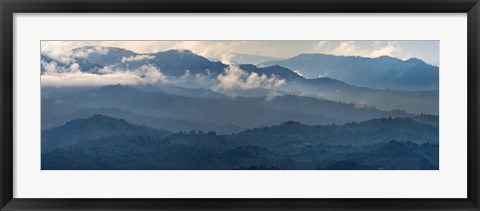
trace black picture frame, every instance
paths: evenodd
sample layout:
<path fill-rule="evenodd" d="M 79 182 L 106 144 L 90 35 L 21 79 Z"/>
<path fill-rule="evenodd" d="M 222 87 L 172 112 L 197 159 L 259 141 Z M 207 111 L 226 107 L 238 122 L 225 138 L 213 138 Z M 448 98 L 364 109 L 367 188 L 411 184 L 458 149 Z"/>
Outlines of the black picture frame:
<path fill-rule="evenodd" d="M 478 121 L 479 115 L 478 98 L 480 86 L 479 69 L 479 20 L 480 6 L 478 0 L 316 0 L 174 0 L 71 0 L 0 0 L 1 20 L 0 30 L 1 34 L 0 46 L 1 82 L 0 90 L 1 108 L 0 116 L 1 122 L 0 132 L 1 136 L 0 147 L 0 210 L 52 210 L 56 209 L 95 210 L 252 210 L 392 210 L 480 210 L 479 179 L 479 154 L 480 150 Z M 464 199 L 23 199 L 13 198 L 13 113 L 14 109 L 13 100 L 13 13 L 118 13 L 184 13 L 188 12 L 235 13 L 256 12 L 275 13 L 281 12 L 296 13 L 441 13 L 467 13 L 468 23 L 468 177 L 468 197 Z"/>

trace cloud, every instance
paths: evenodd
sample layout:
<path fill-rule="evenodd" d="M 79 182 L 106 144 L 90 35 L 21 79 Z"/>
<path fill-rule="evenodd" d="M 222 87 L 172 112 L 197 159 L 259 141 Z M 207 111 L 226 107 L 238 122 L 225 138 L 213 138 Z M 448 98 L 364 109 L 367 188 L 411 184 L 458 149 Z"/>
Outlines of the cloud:
<path fill-rule="evenodd" d="M 399 50 L 399 46 L 389 45 L 374 50 L 370 55 L 370 57 L 378 57 L 383 55 L 387 55 L 392 56 L 394 52 Z"/>
<path fill-rule="evenodd" d="M 393 56 L 396 52 L 400 51 L 400 47 L 397 42 L 393 41 L 386 41 L 388 42 L 380 41 L 373 41 L 375 42 L 367 41 L 348 41 L 334 42 L 320 41 L 313 46 L 316 52 L 340 56 L 358 56 L 374 58 L 387 55 L 388 56 Z"/>
<path fill-rule="evenodd" d="M 97 46 L 93 46 L 89 48 L 84 48 L 76 49 L 67 44 L 70 42 L 66 42 L 52 41 L 47 42 L 43 41 L 41 45 L 41 54 L 45 55 L 49 57 L 54 61 L 58 63 L 64 64 L 68 65 L 76 62 L 76 58 L 83 58 L 87 57 L 90 53 L 106 54 L 110 51 L 108 48 Z M 80 46 L 83 47 L 85 46 Z"/>
<path fill-rule="evenodd" d="M 137 61 L 147 60 L 155 58 L 154 56 L 150 55 L 133 55 L 135 56 L 126 57 L 122 57 L 122 58 L 121 62 L 124 63 L 126 62 Z"/>
<path fill-rule="evenodd" d="M 265 100 L 266 101 L 271 101 L 278 97 L 284 96 L 283 95 L 283 94 L 274 90 L 274 91 L 269 92 L 266 97 Z"/>
<path fill-rule="evenodd" d="M 110 74 L 116 71 L 117 67 L 116 69 L 116 65 L 108 65 L 106 66 L 105 66 L 101 69 L 98 70 L 98 73 L 103 74 Z"/>
<path fill-rule="evenodd" d="M 330 51 L 330 54 L 337 55 L 359 55 L 359 51 L 356 46 L 355 48 L 355 41 L 343 41 L 345 42 L 341 42 L 339 46 L 334 49 Z"/>
<path fill-rule="evenodd" d="M 109 66 L 102 69 L 103 74 L 89 73 L 79 71 L 78 64 L 73 64 L 69 71 L 55 72 L 47 72 L 41 76 L 41 85 L 44 86 L 67 87 L 78 86 L 100 86 L 116 84 L 131 85 L 139 85 L 159 83 L 159 82 L 164 83 L 168 82 L 166 77 L 155 67 L 151 65 L 144 65 L 134 70 L 125 70 Z"/>
<path fill-rule="evenodd" d="M 222 63 L 227 64 L 231 64 L 232 59 L 234 50 L 246 41 L 182 41 L 175 44 L 172 48 L 179 49 L 188 49 L 197 54 L 207 58 L 216 58 L 220 59 Z"/>
<path fill-rule="evenodd" d="M 58 49 L 50 49 L 52 50 L 47 50 L 40 52 L 43 54 L 47 56 L 53 60 L 54 61 L 58 63 L 66 64 L 70 64 L 75 61 L 72 55 L 71 51 L 65 51 Z"/>
<path fill-rule="evenodd" d="M 41 63 L 42 67 L 45 71 L 47 74 L 56 73 L 58 70 L 57 62 L 54 61 L 48 62 L 42 60 Z"/>
<path fill-rule="evenodd" d="M 144 83 L 153 84 L 151 83 L 162 82 L 167 82 L 167 78 L 161 73 L 161 71 L 154 66 L 149 64 L 150 65 L 144 65 L 139 68 L 135 71 L 134 72 L 142 78 Z"/>
<path fill-rule="evenodd" d="M 75 49 L 71 51 L 72 57 L 77 58 L 84 58 L 88 56 L 90 54 L 95 53 L 104 55 L 108 54 L 109 50 L 109 48 L 98 46 L 91 46 L 88 48 L 81 48 Z"/>
<path fill-rule="evenodd" d="M 286 84 L 286 80 L 280 79 L 275 75 L 268 77 L 264 74 L 260 75 L 257 73 L 253 72 L 249 74 L 235 65 L 230 65 L 226 68 L 224 73 L 217 76 L 218 83 L 211 89 L 216 90 L 244 89 L 261 88 L 259 87 L 268 88 L 276 88 L 285 84 Z"/>
<path fill-rule="evenodd" d="M 57 62 L 53 61 L 47 62 L 42 60 L 41 63 L 42 68 L 46 71 L 42 74 L 53 74 L 67 72 L 81 72 L 81 69 L 79 64 L 77 63 L 73 63 L 69 65 L 65 66 L 59 66 Z"/>
<path fill-rule="evenodd" d="M 299 70 L 293 70 L 293 72 L 300 76 L 305 77 L 303 73 L 302 75 L 302 72 Z"/>
<path fill-rule="evenodd" d="M 319 41 L 314 47 L 314 48 L 316 51 L 320 51 L 322 50 L 327 46 L 328 42 L 329 41 Z"/>
<path fill-rule="evenodd" d="M 141 84 L 143 80 L 135 74 L 127 72 L 123 73 L 116 73 L 112 74 L 100 75 L 89 73 L 84 73 L 79 72 L 75 73 L 63 73 L 52 75 L 41 75 L 41 85 L 47 87 L 51 86 L 60 87 L 86 86 L 100 86 L 116 84 L 130 85 L 134 85 Z"/>
<path fill-rule="evenodd" d="M 95 46 L 99 49 L 91 49 L 101 53 L 102 47 L 113 47 L 122 48 L 133 51 L 137 53 L 146 54 L 175 49 L 186 49 L 190 50 L 194 53 L 207 58 L 213 58 L 218 59 L 227 64 L 231 63 L 232 56 L 235 49 L 242 45 L 246 41 L 42 41 L 41 45 L 42 53 L 54 59 L 55 61 L 67 64 L 74 62 L 73 56 L 84 56 L 91 52 L 77 52 L 77 55 L 73 55 L 71 49 L 87 46 Z M 136 59 L 144 58 L 148 58 L 144 56 Z"/>
<path fill-rule="evenodd" d="M 69 68 L 70 68 L 70 72 L 76 73 L 77 72 L 81 72 L 81 69 L 79 64 L 78 63 L 74 63 L 72 64 L 71 64 Z"/>
<path fill-rule="evenodd" d="M 221 57 L 220 60 L 223 64 L 230 64 L 234 63 L 232 62 L 233 54 L 231 52 L 227 52 L 229 53 L 226 53 L 220 56 Z"/>
<path fill-rule="evenodd" d="M 359 101 L 355 104 L 355 107 L 358 109 L 366 108 L 368 105 L 368 104 L 365 100 L 361 100 Z"/>

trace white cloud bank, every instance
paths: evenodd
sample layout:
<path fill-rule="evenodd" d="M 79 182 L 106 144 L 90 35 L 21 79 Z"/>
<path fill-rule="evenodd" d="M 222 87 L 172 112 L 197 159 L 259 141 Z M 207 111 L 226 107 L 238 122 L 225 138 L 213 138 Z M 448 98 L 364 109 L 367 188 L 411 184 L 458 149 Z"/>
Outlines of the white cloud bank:
<path fill-rule="evenodd" d="M 315 52 L 334 55 L 341 56 L 358 56 L 374 58 L 382 56 L 395 56 L 395 52 L 396 53 L 401 50 L 400 45 L 399 47 L 398 42 L 394 41 L 380 42 L 381 41 L 367 42 L 363 41 L 361 45 L 360 43 L 361 41 L 342 41 L 338 43 L 337 41 L 320 41 L 314 45 Z"/>
<path fill-rule="evenodd" d="M 124 63 L 134 61 L 138 61 L 147 60 L 155 58 L 153 55 L 133 55 L 135 56 L 126 57 L 122 57 L 122 58 L 121 62 Z"/>
<path fill-rule="evenodd" d="M 144 65 L 134 70 L 128 70 L 118 69 L 114 67 L 106 67 L 102 69 L 105 74 L 88 73 L 77 70 L 78 64 L 71 65 L 69 70 L 64 70 L 58 71 L 57 68 L 54 72 L 51 68 L 55 65 L 51 63 L 46 63 L 44 67 L 46 71 L 41 77 L 41 82 L 42 86 L 64 87 L 83 86 L 101 86 L 117 84 L 128 85 L 142 85 L 147 84 L 162 83 L 167 81 L 166 77 L 155 67 L 151 65 Z"/>
<path fill-rule="evenodd" d="M 115 47 L 122 48 L 133 51 L 137 53 L 146 54 L 175 49 L 188 49 L 197 54 L 207 58 L 220 58 L 225 64 L 229 64 L 235 49 L 242 45 L 246 41 L 42 41 L 41 46 L 41 52 L 59 62 L 69 64 L 73 62 L 72 57 L 74 56 L 71 49 L 87 46 L 98 46 L 98 49 L 91 49 L 101 52 L 103 48 L 100 46 L 109 47 Z M 87 55 L 92 52 L 79 52 L 77 56 Z M 146 59 L 149 57 L 145 56 L 134 59 Z"/>
<path fill-rule="evenodd" d="M 284 96 L 283 95 L 283 93 L 281 93 L 275 90 L 274 90 L 270 92 L 269 92 L 265 98 L 265 101 L 271 101 L 278 97 Z"/>
<path fill-rule="evenodd" d="M 109 50 L 108 48 L 97 46 L 88 48 L 84 48 L 76 49 L 70 47 L 69 42 L 53 41 L 49 41 L 47 42 L 42 42 L 41 47 L 41 53 L 49 57 L 54 61 L 58 63 L 67 64 L 67 65 L 71 64 L 75 62 L 75 58 L 86 58 L 89 54 L 93 53 L 104 54 L 108 54 Z M 84 46 L 79 46 L 82 47 Z"/>
<path fill-rule="evenodd" d="M 217 90 L 243 89 L 243 90 L 255 88 L 276 88 L 287 83 L 284 79 L 280 79 L 274 75 L 269 77 L 264 74 L 260 75 L 257 73 L 253 72 L 249 74 L 235 65 L 230 65 L 226 68 L 224 73 L 217 76 L 218 84 L 211 88 L 216 91 Z"/>

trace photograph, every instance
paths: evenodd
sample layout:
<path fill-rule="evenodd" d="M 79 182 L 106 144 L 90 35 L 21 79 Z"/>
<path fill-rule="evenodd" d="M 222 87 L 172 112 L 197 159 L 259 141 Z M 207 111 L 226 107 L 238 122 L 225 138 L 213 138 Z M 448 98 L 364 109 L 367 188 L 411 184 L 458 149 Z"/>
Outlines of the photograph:
<path fill-rule="evenodd" d="M 40 71 L 39 76 L 41 93 L 41 170 L 315 170 L 439 170 L 439 40 L 119 40 L 41 40 L 40 45 Z"/>

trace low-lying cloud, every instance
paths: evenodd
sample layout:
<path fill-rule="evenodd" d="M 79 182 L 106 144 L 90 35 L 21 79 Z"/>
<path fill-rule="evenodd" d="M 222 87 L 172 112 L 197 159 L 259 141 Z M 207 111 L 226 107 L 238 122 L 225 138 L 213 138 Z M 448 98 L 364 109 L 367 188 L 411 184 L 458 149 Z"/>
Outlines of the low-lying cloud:
<path fill-rule="evenodd" d="M 53 48 L 49 45 L 44 45 L 42 42 L 41 50 L 41 54 L 45 55 L 52 59 L 55 62 L 68 65 L 74 63 L 76 60 L 76 58 L 84 58 L 91 54 L 92 53 L 96 53 L 105 55 L 109 53 L 109 48 L 101 47 L 98 46 L 86 48 L 69 49 L 59 48 Z"/>
<path fill-rule="evenodd" d="M 265 101 L 271 101 L 278 97 L 280 97 L 284 95 L 284 94 L 275 90 L 274 90 L 270 92 L 269 92 L 265 98 Z"/>
<path fill-rule="evenodd" d="M 260 75 L 254 72 L 248 73 L 235 65 L 230 65 L 226 68 L 224 73 L 217 76 L 218 83 L 211 89 L 216 90 L 221 90 L 242 89 L 247 90 L 245 89 L 260 88 L 276 88 L 287 83 L 284 79 L 280 79 L 274 75 L 269 77 L 264 74 Z"/>
<path fill-rule="evenodd" d="M 135 56 L 126 57 L 122 57 L 122 58 L 121 62 L 124 63 L 134 61 L 138 61 L 147 60 L 155 58 L 154 56 L 150 55 L 133 55 Z"/>
<path fill-rule="evenodd" d="M 167 79 L 161 72 L 161 71 L 152 65 L 144 65 L 134 70 L 125 70 L 109 66 L 102 68 L 103 74 L 83 72 L 79 71 L 78 63 L 70 66 L 70 70 L 52 71 L 51 69 L 54 64 L 48 63 L 45 73 L 41 75 L 41 82 L 42 86 L 64 87 L 81 86 L 102 86 L 115 84 L 130 85 L 141 85 L 159 83 L 163 83 L 167 81 Z"/>

